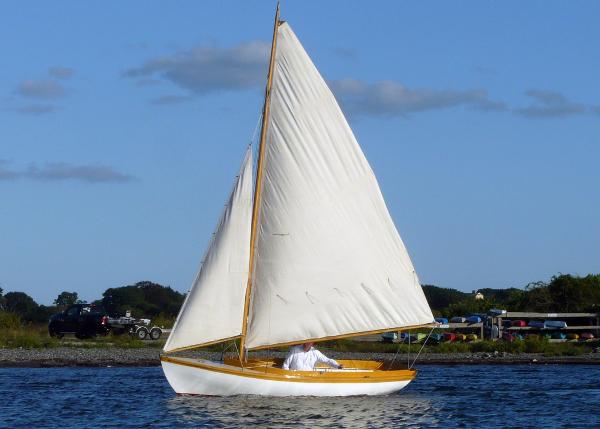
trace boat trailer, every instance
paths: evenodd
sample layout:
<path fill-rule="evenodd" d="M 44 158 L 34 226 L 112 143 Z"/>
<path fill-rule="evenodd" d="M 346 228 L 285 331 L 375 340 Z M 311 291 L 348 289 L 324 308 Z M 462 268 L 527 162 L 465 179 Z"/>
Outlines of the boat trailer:
<path fill-rule="evenodd" d="M 157 326 L 151 326 L 151 319 L 138 319 L 128 316 L 123 316 L 116 318 L 109 318 L 108 323 L 112 332 L 116 334 L 129 333 L 131 336 L 140 340 L 144 340 L 148 338 L 152 340 L 158 340 L 162 335 L 162 329 Z"/>

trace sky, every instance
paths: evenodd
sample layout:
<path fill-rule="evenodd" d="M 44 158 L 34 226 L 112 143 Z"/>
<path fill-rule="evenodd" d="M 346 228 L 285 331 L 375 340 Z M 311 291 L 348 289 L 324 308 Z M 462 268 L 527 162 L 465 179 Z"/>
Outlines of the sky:
<path fill-rule="evenodd" d="M 190 287 L 261 111 L 275 1 L 164 2 L 154 1 L 37 2 L 21 1 L 3 4 L 0 26 L 0 287 L 7 291 L 24 291 L 41 304 L 50 304 L 62 290 L 77 291 L 83 300 L 99 299 L 104 290 L 148 279 L 184 292 Z M 520 287 L 564 272 L 581 275 L 600 272 L 600 25 L 600 4 L 592 1 L 421 2 L 307 1 L 283 0 L 280 15 L 290 24 L 339 101 L 377 177 L 392 216 L 410 254 L 422 283 L 461 289 Z"/>

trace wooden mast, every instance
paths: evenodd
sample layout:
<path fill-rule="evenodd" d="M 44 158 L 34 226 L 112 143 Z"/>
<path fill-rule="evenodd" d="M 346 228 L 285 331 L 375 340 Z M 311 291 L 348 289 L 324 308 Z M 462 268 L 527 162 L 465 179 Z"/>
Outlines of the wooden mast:
<path fill-rule="evenodd" d="M 270 98 L 277 40 L 277 30 L 280 23 L 279 18 L 279 1 L 276 10 L 270 58 L 262 117 L 260 140 L 258 152 L 257 171 L 252 218 L 250 244 L 249 269 L 247 285 L 245 296 L 242 331 L 240 341 L 240 361 L 244 362 L 245 354 L 245 341 L 247 333 L 247 327 L 254 266 L 254 258 L 256 243 L 256 232 L 257 228 L 262 187 L 263 167 L 265 144 L 268 127 L 268 122 L 270 107 Z"/>

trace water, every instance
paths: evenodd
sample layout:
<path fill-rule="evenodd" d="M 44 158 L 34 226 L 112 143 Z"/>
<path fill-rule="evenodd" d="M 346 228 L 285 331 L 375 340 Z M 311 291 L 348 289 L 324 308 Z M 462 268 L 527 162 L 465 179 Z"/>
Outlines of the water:
<path fill-rule="evenodd" d="M 0 428 L 188 428 L 195 427 L 218 428 L 236 427 L 303 428 L 374 428 L 389 427 L 428 428 L 432 427 L 449 428 L 600 428 L 600 366 L 566 365 L 515 365 L 443 366 L 423 365 L 417 379 L 400 393 L 377 397 L 329 398 L 193 397 L 176 396 L 165 380 L 159 367 L 141 368 L 106 368 L 0 369 Z"/>

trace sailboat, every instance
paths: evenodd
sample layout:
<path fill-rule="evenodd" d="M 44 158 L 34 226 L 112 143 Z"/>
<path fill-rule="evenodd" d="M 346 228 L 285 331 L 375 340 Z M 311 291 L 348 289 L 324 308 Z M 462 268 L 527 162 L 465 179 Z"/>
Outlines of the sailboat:
<path fill-rule="evenodd" d="M 336 396 L 385 394 L 403 389 L 418 373 L 405 364 L 366 360 L 339 360 L 343 369 L 316 368 L 312 371 L 294 371 L 281 369 L 282 359 L 261 357 L 249 358 L 249 352 L 299 344 L 434 326 L 435 322 L 409 256 L 387 209 L 375 176 L 333 95 L 288 23 L 281 21 L 277 5 L 262 117 L 256 171 L 253 175 L 253 151 L 248 148 L 232 191 L 196 278 L 185 300 L 161 355 L 162 368 L 169 383 L 177 393 L 208 395 Z M 226 342 L 239 343 L 238 356 L 217 361 L 177 356 L 176 352 Z"/>

